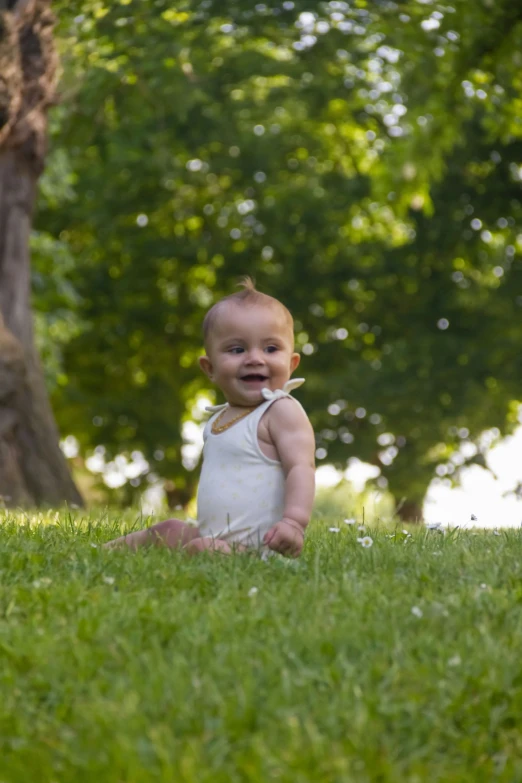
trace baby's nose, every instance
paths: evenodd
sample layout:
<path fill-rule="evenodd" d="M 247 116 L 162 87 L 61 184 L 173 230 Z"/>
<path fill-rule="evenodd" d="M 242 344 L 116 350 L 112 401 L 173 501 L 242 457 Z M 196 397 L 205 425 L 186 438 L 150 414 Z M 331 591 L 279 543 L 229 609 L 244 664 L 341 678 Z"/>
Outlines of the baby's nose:
<path fill-rule="evenodd" d="M 255 349 L 248 351 L 247 359 L 247 363 L 252 364 L 260 364 L 264 363 L 264 355 L 262 351 Z"/>

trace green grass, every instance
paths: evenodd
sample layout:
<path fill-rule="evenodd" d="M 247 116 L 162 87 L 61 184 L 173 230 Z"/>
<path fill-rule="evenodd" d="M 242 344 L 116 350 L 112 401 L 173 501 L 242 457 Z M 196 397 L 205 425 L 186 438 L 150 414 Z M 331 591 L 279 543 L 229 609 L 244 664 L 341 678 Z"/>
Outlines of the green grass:
<path fill-rule="evenodd" d="M 389 529 L 368 530 L 375 544 L 367 550 L 357 543 L 358 531 L 335 519 L 312 526 L 300 561 L 205 555 L 194 559 L 164 550 L 106 552 L 98 546 L 118 532 L 121 516 L 88 517 L 80 512 L 29 516 L 0 513 L 0 783 L 120 783 L 322 782 L 518 782 L 522 780 L 522 537 L 521 532 L 436 534 L 419 529 L 409 539 L 398 528 L 393 539 Z M 340 533 L 328 532 L 331 524 L 342 527 Z"/>

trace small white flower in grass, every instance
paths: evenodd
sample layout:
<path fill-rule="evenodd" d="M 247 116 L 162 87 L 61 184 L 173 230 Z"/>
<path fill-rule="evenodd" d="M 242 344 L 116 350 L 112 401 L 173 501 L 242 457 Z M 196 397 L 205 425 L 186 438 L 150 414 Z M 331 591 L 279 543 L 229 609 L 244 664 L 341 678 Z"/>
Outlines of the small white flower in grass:
<path fill-rule="evenodd" d="M 480 586 L 480 588 L 484 590 L 487 589 L 487 584 L 485 583 L 481 583 Z"/>
<path fill-rule="evenodd" d="M 95 543 L 91 543 L 90 545 L 92 548 L 96 548 L 99 546 Z"/>
<path fill-rule="evenodd" d="M 295 559 L 281 558 L 280 563 L 281 567 L 289 568 L 295 570 L 299 570 L 301 566 L 299 562 Z"/>
<path fill-rule="evenodd" d="M 433 556 L 441 556 L 442 554 L 443 553 L 439 551 L 435 551 L 431 554 L 433 554 Z"/>
<path fill-rule="evenodd" d="M 494 530 L 493 533 L 494 535 L 499 536 L 502 534 L 497 530 Z"/>
<path fill-rule="evenodd" d="M 359 532 L 365 532 L 366 528 L 365 525 L 359 525 L 357 529 L 358 529 Z"/>
<path fill-rule="evenodd" d="M 248 592 L 248 596 L 251 597 L 255 596 L 258 592 L 258 588 L 254 586 L 255 587 L 250 588 L 250 589 Z"/>
<path fill-rule="evenodd" d="M 344 523 L 347 525 L 355 525 L 356 521 L 354 518 L 346 518 L 348 519 L 344 519 Z"/>
<path fill-rule="evenodd" d="M 435 523 L 430 523 L 426 525 L 426 528 L 429 530 L 439 530 L 441 526 L 441 523 L 439 522 L 433 522 Z"/>
<path fill-rule="evenodd" d="M 448 660 L 448 666 L 454 667 L 460 665 L 462 661 L 460 655 L 456 654 Z"/>
<path fill-rule="evenodd" d="M 418 618 L 422 618 L 423 614 L 422 610 L 417 606 L 413 606 L 411 609 L 411 613 L 416 617 Z"/>
<path fill-rule="evenodd" d="M 49 586 L 52 582 L 52 579 L 46 577 L 42 577 L 41 579 L 34 580 L 32 584 L 33 584 L 33 587 L 37 588 Z"/>
<path fill-rule="evenodd" d="M 340 532 L 340 528 L 336 527 L 329 527 L 329 531 L 333 533 L 336 533 Z"/>
<path fill-rule="evenodd" d="M 108 585 L 113 585 L 115 582 L 115 578 L 110 576 L 104 576 L 103 579 L 104 583 Z"/>
<path fill-rule="evenodd" d="M 357 538 L 357 542 L 360 543 L 363 548 L 368 548 L 372 546 L 373 544 L 373 540 L 370 536 L 366 536 L 361 538 Z"/>

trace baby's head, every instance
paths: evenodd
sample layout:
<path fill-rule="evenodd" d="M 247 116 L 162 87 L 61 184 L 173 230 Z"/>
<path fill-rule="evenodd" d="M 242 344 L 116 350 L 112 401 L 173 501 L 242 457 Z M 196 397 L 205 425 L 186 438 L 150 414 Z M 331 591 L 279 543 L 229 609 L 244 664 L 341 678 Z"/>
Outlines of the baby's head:
<path fill-rule="evenodd" d="M 206 355 L 200 358 L 200 366 L 210 379 L 220 387 L 230 405 L 244 406 L 255 405 L 263 400 L 261 389 L 265 387 L 273 390 L 282 388 L 300 362 L 300 355 L 294 351 L 293 319 L 287 308 L 275 298 L 257 291 L 251 279 L 246 277 L 242 283 L 243 290 L 219 300 L 206 314 L 203 324 L 203 332 Z"/>

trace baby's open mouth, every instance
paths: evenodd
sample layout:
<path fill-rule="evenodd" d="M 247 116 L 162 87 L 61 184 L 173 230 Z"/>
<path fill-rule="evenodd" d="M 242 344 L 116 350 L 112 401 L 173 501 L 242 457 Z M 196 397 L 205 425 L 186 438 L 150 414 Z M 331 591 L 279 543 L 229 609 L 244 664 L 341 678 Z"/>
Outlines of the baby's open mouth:
<path fill-rule="evenodd" d="M 267 380 L 267 376 L 261 374 L 257 374 L 251 373 L 253 374 L 249 374 L 242 377 L 241 380 L 249 382 L 264 382 Z"/>

